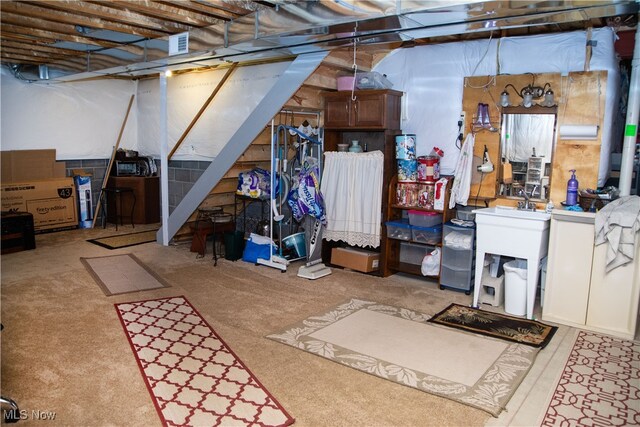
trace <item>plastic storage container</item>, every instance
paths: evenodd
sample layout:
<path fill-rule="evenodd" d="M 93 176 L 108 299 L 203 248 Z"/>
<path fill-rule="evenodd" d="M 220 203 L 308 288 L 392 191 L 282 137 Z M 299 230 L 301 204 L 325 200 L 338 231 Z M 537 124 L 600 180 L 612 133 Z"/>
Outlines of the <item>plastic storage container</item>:
<path fill-rule="evenodd" d="M 411 226 L 412 240 L 416 242 L 424 243 L 434 245 L 440 243 L 442 239 L 442 224 L 434 227 L 427 227 Z"/>
<path fill-rule="evenodd" d="M 386 77 L 378 72 L 372 71 L 373 72 L 356 73 L 356 83 L 355 81 L 356 88 L 361 90 L 366 89 L 390 89 L 393 85 Z"/>
<path fill-rule="evenodd" d="M 409 218 L 409 222 L 412 226 L 427 227 L 432 227 L 437 225 L 442 224 L 442 214 L 434 212 L 430 212 L 413 210 L 409 210 L 408 213 Z"/>
<path fill-rule="evenodd" d="M 406 219 L 399 221 L 392 221 L 386 222 L 387 230 L 387 237 L 389 238 L 408 241 L 411 240 L 412 236 L 411 227 Z"/>
<path fill-rule="evenodd" d="M 475 213 L 469 210 L 464 210 L 458 209 L 456 212 L 456 218 L 465 221 L 475 221 Z"/>
<path fill-rule="evenodd" d="M 443 263 L 441 269 L 440 282 L 441 286 L 445 286 L 449 288 L 461 289 L 467 291 L 471 288 L 468 287 L 472 277 L 472 271 L 468 269 L 457 270 L 447 267 Z"/>
<path fill-rule="evenodd" d="M 509 314 L 521 316 L 526 314 L 526 299 L 527 277 L 527 260 L 515 259 L 504 264 L 505 278 L 505 312 Z"/>
<path fill-rule="evenodd" d="M 424 245 L 401 242 L 400 245 L 400 251 L 399 262 L 416 265 L 421 265 L 424 256 L 430 253 L 434 250 L 434 247 Z"/>
<path fill-rule="evenodd" d="M 342 76 L 337 78 L 337 90 L 340 91 L 349 91 L 353 89 L 354 87 L 355 81 L 355 77 L 353 76 Z"/>
<path fill-rule="evenodd" d="M 474 251 L 471 249 L 459 249 L 446 246 L 443 246 L 443 264 L 453 269 L 458 270 L 464 269 L 471 270 L 473 266 L 473 259 Z"/>

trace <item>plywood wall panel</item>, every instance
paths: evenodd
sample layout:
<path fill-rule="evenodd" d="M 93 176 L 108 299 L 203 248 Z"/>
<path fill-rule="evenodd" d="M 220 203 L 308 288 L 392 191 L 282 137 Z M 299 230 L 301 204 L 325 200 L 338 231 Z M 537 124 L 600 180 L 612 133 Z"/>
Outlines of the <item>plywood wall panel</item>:
<path fill-rule="evenodd" d="M 462 108 L 466 115 L 466 124 L 465 134 L 473 130 L 473 123 L 479 102 L 489 104 L 493 127 L 499 127 L 498 103 L 502 92 L 509 83 L 519 90 L 529 84 L 543 86 L 546 82 L 551 85 L 557 103 L 556 142 L 552 159 L 551 184 L 551 200 L 557 203 L 565 199 L 566 183 L 569 178 L 569 169 L 577 169 L 579 176 L 584 176 L 584 183 L 580 179 L 580 188 L 596 188 L 600 156 L 601 135 L 595 140 L 558 140 L 557 131 L 562 124 L 598 124 L 602 129 L 603 123 L 606 87 L 606 70 L 592 72 L 574 72 L 562 77 L 559 73 L 469 77 L 465 79 Z M 476 171 L 470 193 L 470 203 L 480 205 L 484 204 L 483 198 L 490 199 L 487 203 L 491 205 L 498 204 L 514 205 L 515 201 L 503 198 L 496 199 L 497 186 L 501 179 L 499 166 L 500 152 L 500 133 L 475 128 L 475 136 L 474 157 L 481 158 L 486 144 L 492 161 L 496 167 L 495 171 L 489 174 L 484 174 L 481 187 L 479 184 L 479 175 Z M 521 99 L 510 86 L 509 91 L 512 104 L 520 103 Z M 472 199 L 478 193 L 481 201 L 476 204 Z"/>

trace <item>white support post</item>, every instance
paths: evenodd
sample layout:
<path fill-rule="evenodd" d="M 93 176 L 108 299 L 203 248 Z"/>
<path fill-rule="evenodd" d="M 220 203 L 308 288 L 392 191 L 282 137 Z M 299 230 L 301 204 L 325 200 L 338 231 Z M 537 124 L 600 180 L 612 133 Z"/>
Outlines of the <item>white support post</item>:
<path fill-rule="evenodd" d="M 620 196 L 626 196 L 630 195 L 631 185 L 633 176 L 635 144 L 636 144 L 638 132 L 638 116 L 640 105 L 640 69 L 640 31 L 636 31 L 635 38 L 635 43 L 631 74 L 624 134 L 619 183 Z"/>
<path fill-rule="evenodd" d="M 167 78 L 164 73 L 160 73 L 159 83 L 160 87 L 160 115 L 159 122 L 160 146 L 161 172 L 160 176 L 161 192 L 161 220 L 162 224 L 167 224 L 169 217 L 168 174 L 168 129 L 167 122 L 168 118 L 167 109 Z M 167 227 L 161 227 L 157 234 L 156 241 L 164 246 L 168 246 L 169 240 L 169 233 Z"/>

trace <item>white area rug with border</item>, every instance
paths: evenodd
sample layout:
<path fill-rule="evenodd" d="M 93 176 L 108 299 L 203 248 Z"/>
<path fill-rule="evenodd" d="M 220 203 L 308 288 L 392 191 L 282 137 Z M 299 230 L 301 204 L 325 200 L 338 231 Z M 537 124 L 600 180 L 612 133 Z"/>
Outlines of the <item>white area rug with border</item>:
<path fill-rule="evenodd" d="M 357 299 L 353 299 L 320 315 L 310 317 L 280 332 L 266 336 L 271 339 L 311 353 L 364 372 L 483 410 L 495 416 L 501 412 L 531 367 L 539 350 L 529 346 L 486 337 L 428 323 L 429 315 L 402 308 Z"/>

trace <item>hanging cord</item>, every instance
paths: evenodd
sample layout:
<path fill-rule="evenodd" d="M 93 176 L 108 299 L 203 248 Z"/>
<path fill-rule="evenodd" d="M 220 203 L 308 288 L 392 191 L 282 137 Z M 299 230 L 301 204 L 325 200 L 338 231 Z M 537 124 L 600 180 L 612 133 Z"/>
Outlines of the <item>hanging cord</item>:
<path fill-rule="evenodd" d="M 493 35 L 493 31 L 491 31 L 487 46 L 482 56 L 474 68 L 470 76 L 474 76 L 478 68 L 485 58 L 488 53 L 489 52 Z M 495 85 L 496 76 L 492 74 L 486 84 L 482 85 L 483 86 L 476 87 L 469 85 L 465 78 L 465 86 L 472 88 L 486 88 L 492 85 Z"/>
<path fill-rule="evenodd" d="M 357 37 L 354 36 L 357 34 L 357 29 L 358 23 L 356 20 L 354 27 L 353 50 L 353 62 L 352 66 L 353 72 L 353 79 L 351 95 L 351 100 L 354 101 L 356 100 L 355 91 L 355 86 L 357 74 L 357 69 L 358 69 L 356 61 L 357 43 Z"/>

